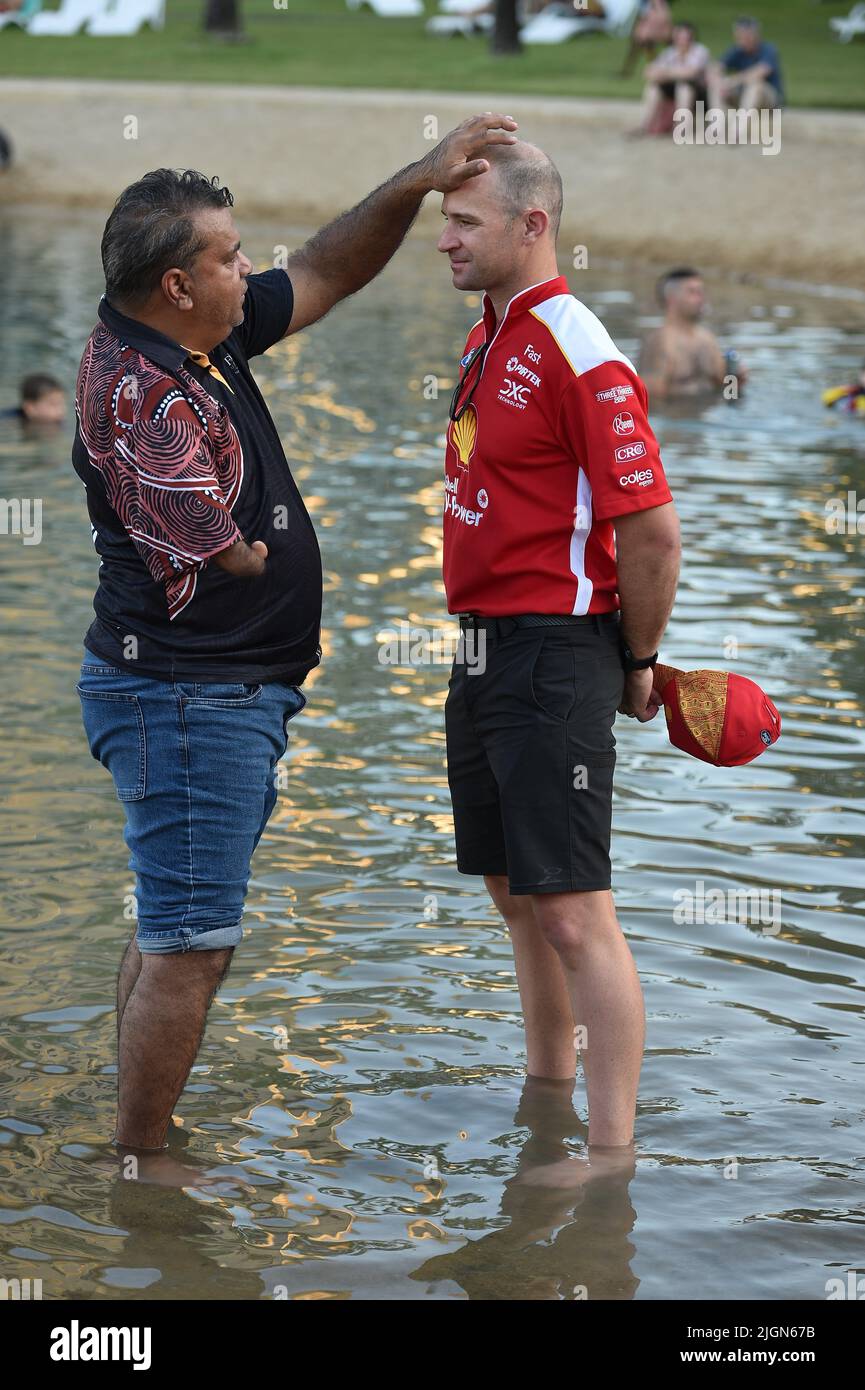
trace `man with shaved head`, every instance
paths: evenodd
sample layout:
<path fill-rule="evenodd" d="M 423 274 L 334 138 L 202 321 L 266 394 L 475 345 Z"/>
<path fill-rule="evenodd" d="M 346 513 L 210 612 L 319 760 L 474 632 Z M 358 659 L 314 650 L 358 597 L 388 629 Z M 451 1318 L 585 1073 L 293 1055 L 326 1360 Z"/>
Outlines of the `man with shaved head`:
<path fill-rule="evenodd" d="M 439 251 L 448 256 L 455 288 L 484 292 L 482 316 L 469 332 L 450 409 L 445 462 L 444 575 L 449 611 L 458 614 L 465 638 L 452 670 L 446 709 L 448 763 L 459 871 L 482 876 L 511 933 L 526 1031 L 528 1074 L 572 1087 L 578 1050 L 583 1058 L 588 1100 L 590 1160 L 611 1149 L 630 1155 L 644 1036 L 644 1011 L 637 971 L 613 909 L 609 852 L 616 711 L 647 722 L 660 708 L 652 672 L 675 593 L 679 559 L 678 521 L 648 417 L 646 388 L 596 316 L 573 296 L 557 267 L 556 238 L 562 207 L 561 176 L 542 150 L 521 141 L 487 151 L 488 170 L 445 195 Z"/>

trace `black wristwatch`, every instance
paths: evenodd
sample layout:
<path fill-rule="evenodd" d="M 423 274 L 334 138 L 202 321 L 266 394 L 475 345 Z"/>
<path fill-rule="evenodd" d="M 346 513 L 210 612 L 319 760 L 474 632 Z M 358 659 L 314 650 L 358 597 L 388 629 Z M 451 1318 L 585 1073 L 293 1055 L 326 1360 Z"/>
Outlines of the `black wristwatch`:
<path fill-rule="evenodd" d="M 659 658 L 657 650 L 652 656 L 640 659 L 635 658 L 634 654 L 625 641 L 620 639 L 620 652 L 623 669 L 627 673 L 634 671 L 654 668 Z"/>

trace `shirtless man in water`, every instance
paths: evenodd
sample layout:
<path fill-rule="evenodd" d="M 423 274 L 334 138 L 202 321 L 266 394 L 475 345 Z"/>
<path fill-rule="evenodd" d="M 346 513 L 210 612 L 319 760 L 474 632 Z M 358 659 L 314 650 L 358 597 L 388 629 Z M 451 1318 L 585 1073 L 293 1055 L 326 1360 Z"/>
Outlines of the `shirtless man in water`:
<path fill-rule="evenodd" d="M 747 372 L 743 364 L 723 352 L 715 335 L 700 322 L 705 309 L 706 299 L 704 282 L 698 271 L 685 267 L 667 272 L 658 283 L 658 298 L 666 313 L 663 325 L 650 333 L 643 346 L 640 365 L 641 375 L 653 400 L 687 397 L 718 391 L 735 378 L 741 387 L 747 378 Z"/>

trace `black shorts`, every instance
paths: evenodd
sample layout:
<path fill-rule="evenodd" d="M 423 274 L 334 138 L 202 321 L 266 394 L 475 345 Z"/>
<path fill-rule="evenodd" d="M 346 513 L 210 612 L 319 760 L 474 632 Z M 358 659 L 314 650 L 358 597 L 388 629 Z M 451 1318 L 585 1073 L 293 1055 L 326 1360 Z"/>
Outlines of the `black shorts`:
<path fill-rule="evenodd" d="M 511 894 L 605 890 L 611 886 L 610 843 L 615 741 L 612 730 L 625 679 L 619 655 L 617 614 L 574 626 L 520 627 L 500 639 L 491 636 L 473 652 L 469 635 L 468 662 L 462 659 L 462 643 L 453 667 L 445 709 L 449 782 L 453 807 L 458 870 L 471 875 L 507 875 Z M 473 669 L 472 659 L 484 654 L 484 669 Z"/>
<path fill-rule="evenodd" d="M 682 79 L 692 88 L 695 101 L 706 101 L 708 92 L 704 82 L 700 79 Z M 674 100 L 678 83 L 674 82 L 663 82 L 659 84 L 660 93 L 668 100 Z"/>

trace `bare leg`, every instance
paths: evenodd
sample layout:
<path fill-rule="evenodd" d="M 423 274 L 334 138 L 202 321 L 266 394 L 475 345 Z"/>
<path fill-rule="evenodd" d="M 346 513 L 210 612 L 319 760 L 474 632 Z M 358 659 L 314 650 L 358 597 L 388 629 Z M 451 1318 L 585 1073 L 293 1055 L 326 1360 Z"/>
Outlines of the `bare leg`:
<path fill-rule="evenodd" d="M 164 1143 L 173 1108 L 183 1088 L 199 1048 L 210 1003 L 229 965 L 234 949 L 143 955 L 139 975 L 126 1001 L 119 1033 L 118 1123 L 114 1142 L 126 1148 L 159 1149 Z"/>
<path fill-rule="evenodd" d="M 750 81 L 743 85 L 741 96 L 741 106 L 745 111 L 771 109 L 775 106 L 775 90 L 761 79 L 756 81 Z"/>
<path fill-rule="evenodd" d="M 545 939 L 536 922 L 530 897 L 510 895 L 505 876 L 487 876 L 485 882 L 494 903 L 504 918 L 511 936 L 526 1035 L 528 1076 L 573 1080 L 576 1072 L 576 1055 L 574 1041 L 574 1019 L 564 972 L 557 952 Z"/>
<path fill-rule="evenodd" d="M 621 77 L 626 77 L 630 75 L 636 64 L 640 51 L 640 46 L 632 36 L 630 42 L 620 74 Z"/>
<path fill-rule="evenodd" d="M 633 1141 L 636 1099 L 645 1038 L 645 1018 L 641 988 L 632 955 L 620 928 L 609 891 L 534 895 L 531 899 L 538 927 L 561 961 L 576 1024 L 585 1029 L 586 1045 L 582 1051 L 588 1101 L 590 1146 L 621 1146 Z"/>
<path fill-rule="evenodd" d="M 707 109 L 719 110 L 726 110 L 731 96 L 729 81 L 722 76 L 710 71 L 707 81 Z"/>
<path fill-rule="evenodd" d="M 659 83 L 648 82 L 645 87 L 643 97 L 643 109 L 640 124 L 631 134 L 639 135 L 647 133 L 659 110 L 663 97 Z"/>
<path fill-rule="evenodd" d="M 692 84 L 686 81 L 680 81 L 676 83 L 674 96 L 676 109 L 695 111 L 696 89 Z"/>
<path fill-rule="evenodd" d="M 141 967 L 141 954 L 139 950 L 133 933 L 124 953 L 118 975 L 117 988 L 117 1022 L 118 1044 L 123 1014 L 129 996 L 137 980 Z"/>

